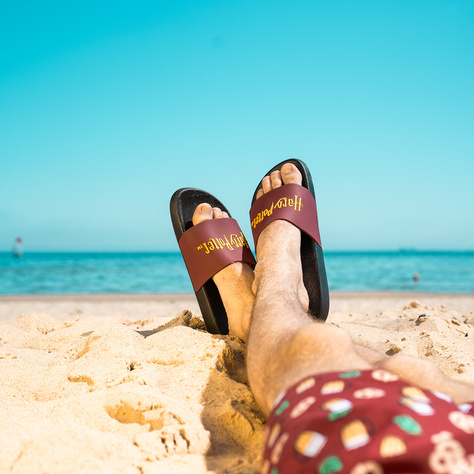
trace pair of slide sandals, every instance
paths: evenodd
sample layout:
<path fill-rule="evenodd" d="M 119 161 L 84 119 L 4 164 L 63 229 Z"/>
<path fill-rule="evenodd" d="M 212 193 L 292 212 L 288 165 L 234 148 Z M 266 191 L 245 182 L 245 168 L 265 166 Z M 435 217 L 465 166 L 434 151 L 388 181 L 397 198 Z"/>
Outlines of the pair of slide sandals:
<path fill-rule="evenodd" d="M 193 226 L 192 219 L 195 210 L 198 205 L 205 202 L 230 214 L 227 208 L 211 194 L 196 188 L 181 188 L 172 195 L 170 206 L 171 218 L 173 226 L 208 332 L 215 334 L 228 334 L 227 316 L 218 290 L 212 279 L 217 272 L 233 262 L 241 261 L 253 266 L 255 260 L 246 240 L 236 221 L 232 218 L 210 219 Z M 281 168 L 286 163 L 291 163 L 297 167 L 303 176 L 302 186 L 291 184 L 284 185 L 267 193 L 257 199 L 257 193 L 261 186 L 261 182 L 253 194 L 250 217 L 255 247 L 261 231 L 271 222 L 277 219 L 288 220 L 301 230 L 301 257 L 304 284 L 309 296 L 309 312 L 314 318 L 324 321 L 327 317 L 329 309 L 329 292 L 319 232 L 314 189 L 312 178 L 307 166 L 300 160 L 290 159 L 282 162 L 270 170 L 266 175 Z"/>

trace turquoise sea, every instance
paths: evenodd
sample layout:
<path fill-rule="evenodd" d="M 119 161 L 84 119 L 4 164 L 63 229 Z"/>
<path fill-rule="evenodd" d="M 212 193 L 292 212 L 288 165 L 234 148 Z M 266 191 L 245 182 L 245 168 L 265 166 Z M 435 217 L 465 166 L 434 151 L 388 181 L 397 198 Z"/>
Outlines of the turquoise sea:
<path fill-rule="evenodd" d="M 0 294 L 76 294 L 99 293 L 189 293 L 192 289 L 184 263 L 179 253 L 25 253 L 22 259 L 15 258 L 11 253 L 0 253 Z M 433 252 L 411 251 L 387 252 L 324 252 L 330 291 L 413 291 L 451 293 L 474 293 L 474 252 Z M 419 281 L 415 283 L 413 275 L 419 273 Z"/>

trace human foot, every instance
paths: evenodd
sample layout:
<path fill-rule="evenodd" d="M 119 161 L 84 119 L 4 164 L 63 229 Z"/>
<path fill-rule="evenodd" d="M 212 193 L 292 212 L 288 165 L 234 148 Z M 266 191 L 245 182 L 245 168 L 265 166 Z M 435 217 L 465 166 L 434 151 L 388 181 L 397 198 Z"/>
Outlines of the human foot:
<path fill-rule="evenodd" d="M 229 330 L 229 334 L 238 337 L 245 342 L 247 338 L 251 314 L 253 307 L 254 299 L 254 295 L 252 291 L 252 286 L 254 279 L 254 274 L 252 269 L 248 264 L 241 262 L 234 262 L 224 268 L 213 276 L 213 280 L 218 289 L 227 314 Z M 213 219 L 230 218 L 227 213 L 216 207 L 213 208 L 210 204 L 202 203 L 196 207 L 193 216 L 193 226 L 207 220 Z"/>
<path fill-rule="evenodd" d="M 308 294 L 304 285 L 300 253 L 301 239 L 301 231 L 287 220 L 276 220 L 268 225 L 261 233 L 256 245 L 257 261 L 253 290 L 255 294 L 261 284 L 263 274 L 270 277 L 266 279 L 273 287 L 280 285 L 287 292 L 294 291 L 294 295 L 307 312 L 309 304 Z M 296 166 L 291 163 L 284 163 L 280 170 L 273 171 L 269 176 L 265 176 L 262 181 L 262 186 L 257 193 L 256 198 L 260 198 L 271 191 L 285 185 L 291 184 L 302 185 L 302 175 Z"/>

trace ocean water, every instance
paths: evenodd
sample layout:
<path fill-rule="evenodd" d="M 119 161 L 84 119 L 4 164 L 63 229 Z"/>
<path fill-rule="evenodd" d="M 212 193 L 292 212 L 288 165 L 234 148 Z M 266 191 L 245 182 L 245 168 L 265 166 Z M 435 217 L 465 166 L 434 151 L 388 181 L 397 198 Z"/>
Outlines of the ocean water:
<path fill-rule="evenodd" d="M 73 294 L 102 293 L 187 293 L 193 291 L 183 260 L 179 253 L 25 253 L 22 259 L 15 258 L 11 253 L 0 253 L 0 294 Z M 325 252 L 325 260 L 330 290 L 345 291 L 413 291 L 449 293 L 474 293 L 474 252 Z M 413 275 L 419 273 L 419 281 L 415 283 Z"/>

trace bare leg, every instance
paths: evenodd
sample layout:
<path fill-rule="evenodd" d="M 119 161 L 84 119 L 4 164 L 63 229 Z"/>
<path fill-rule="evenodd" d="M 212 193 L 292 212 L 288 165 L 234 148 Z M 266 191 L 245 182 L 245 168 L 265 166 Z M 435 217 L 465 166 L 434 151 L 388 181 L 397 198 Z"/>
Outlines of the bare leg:
<path fill-rule="evenodd" d="M 426 389 L 441 392 L 451 397 L 458 404 L 466 402 L 470 402 L 474 401 L 474 386 L 455 380 L 450 377 L 445 375 L 431 362 L 406 355 L 401 354 L 397 354 L 384 360 L 378 364 L 379 368 L 389 371 L 397 375 L 406 381 L 417 385 Z"/>
<path fill-rule="evenodd" d="M 262 275 L 259 285 L 254 285 L 254 273 L 248 264 L 237 263 L 227 266 L 213 277 L 223 301 L 229 321 L 229 333 L 246 341 L 249 334 L 248 351 L 248 370 L 251 387 L 258 403 L 267 414 L 271 411 L 274 400 L 282 390 L 306 375 L 318 372 L 372 367 L 357 355 L 348 335 L 342 330 L 328 325 L 318 324 L 307 314 L 308 296 L 303 284 L 299 253 L 300 232 L 294 226 L 280 220 L 271 225 L 272 232 L 263 231 L 267 236 L 267 251 L 260 243 L 265 239 L 263 233 L 259 241 L 257 275 Z M 196 209 L 192 219 L 195 225 L 204 220 L 228 217 L 226 213 L 203 202 Z M 258 307 L 254 308 L 255 298 L 252 288 L 257 292 Z M 280 252 L 273 252 L 273 245 L 280 248 Z"/>
<path fill-rule="evenodd" d="M 404 356 L 384 357 L 369 349 L 353 344 L 344 330 L 316 321 L 307 314 L 308 297 L 303 284 L 300 256 L 300 231 L 287 221 L 274 221 L 261 234 L 257 246 L 257 263 L 254 283 L 255 301 L 248 340 L 247 365 L 250 384 L 255 397 L 265 413 L 270 413 L 277 395 L 306 376 L 327 372 L 382 368 L 422 387 L 446 393 L 458 403 L 474 399 L 474 388 L 446 377 L 431 363 Z M 301 184 L 301 175 L 294 165 L 285 164 L 280 172 L 274 172 L 263 180 L 260 196 L 274 188 L 289 183 Z"/>
<path fill-rule="evenodd" d="M 255 271 L 254 289 L 256 298 L 250 326 L 247 355 L 249 381 L 256 400 L 267 414 L 271 411 L 275 399 L 280 393 L 305 376 L 312 374 L 340 370 L 368 369 L 373 367 L 357 354 L 347 333 L 339 328 L 317 322 L 307 314 L 307 295 L 303 284 L 300 256 L 300 231 L 287 221 L 274 221 L 261 233 L 257 246 L 257 265 Z M 301 184 L 301 174 L 292 164 L 285 164 L 280 173 L 276 172 L 262 181 L 263 193 L 279 185 L 292 183 Z"/>
<path fill-rule="evenodd" d="M 463 382 L 457 381 L 444 374 L 432 362 L 411 356 L 402 354 L 396 354 L 390 357 L 378 353 L 361 345 L 354 344 L 356 352 L 363 358 L 375 367 L 395 374 L 404 380 L 429 390 L 441 392 L 449 396 L 458 404 L 466 402 L 470 402 L 474 401 L 474 386 Z"/>
<path fill-rule="evenodd" d="M 231 264 L 213 277 L 214 281 L 218 287 L 229 319 L 229 333 L 247 342 L 247 365 L 250 384 L 256 399 L 265 413 L 269 413 L 277 396 L 284 390 L 306 376 L 324 372 L 368 369 L 377 367 L 394 373 L 406 380 L 427 389 L 440 391 L 452 397 L 458 403 L 474 400 L 474 387 L 455 381 L 444 375 L 432 363 L 399 354 L 388 358 L 369 349 L 352 343 L 349 336 L 344 330 L 316 321 L 307 314 L 308 296 L 303 284 L 299 250 L 300 240 L 300 231 L 286 221 L 275 221 L 261 233 L 257 248 L 258 263 L 254 274 L 248 265 L 241 263 Z M 292 183 L 301 184 L 301 176 L 298 170 L 290 164 L 282 167 L 282 173 L 276 172 L 263 180 L 263 193 L 282 185 Z M 194 225 L 207 219 L 229 217 L 219 209 L 204 203 L 197 207 L 193 217 Z"/>
<path fill-rule="evenodd" d="M 355 344 L 355 350 L 359 355 L 375 367 L 388 371 L 397 375 L 404 380 L 430 390 L 442 392 L 449 396 L 457 403 L 470 402 L 474 401 L 474 386 L 455 380 L 443 374 L 435 365 L 428 361 L 411 356 L 399 354 L 389 357 L 380 354 L 370 349 Z"/>

